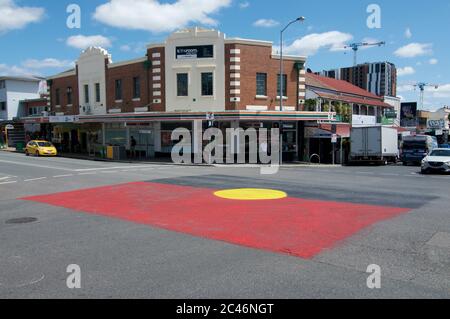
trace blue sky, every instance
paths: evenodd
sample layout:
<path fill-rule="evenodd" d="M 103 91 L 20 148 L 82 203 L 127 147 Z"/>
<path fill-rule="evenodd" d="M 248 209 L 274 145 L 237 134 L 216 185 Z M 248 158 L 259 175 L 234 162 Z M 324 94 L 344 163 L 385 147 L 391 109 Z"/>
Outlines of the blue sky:
<path fill-rule="evenodd" d="M 307 17 L 306 23 L 293 25 L 285 34 L 285 47 L 289 54 L 308 54 L 308 67 L 316 71 L 352 65 L 353 61 L 352 53 L 341 49 L 346 43 L 367 41 L 386 41 L 386 46 L 360 50 L 358 62 L 392 61 L 399 69 L 399 95 L 410 102 L 418 99 L 418 94 L 410 84 L 420 81 L 440 85 L 439 89 L 429 88 L 425 96 L 425 108 L 435 108 L 450 104 L 450 39 L 448 33 L 450 29 L 450 2 L 446 0 L 417 1 L 405 0 L 356 0 L 338 1 L 328 0 L 318 1 L 280 0 L 276 1 L 256 0 L 80 0 L 65 1 L 19 0 L 0 0 L 0 75 L 30 74 L 49 75 L 68 69 L 84 47 L 91 44 L 106 46 L 115 61 L 144 56 L 146 43 L 162 42 L 171 31 L 188 26 L 197 25 L 221 30 L 230 37 L 241 37 L 268 40 L 279 46 L 279 31 L 283 24 L 300 15 Z M 69 14 L 65 10 L 72 2 L 81 8 L 81 28 L 69 29 L 66 24 Z M 370 29 L 367 25 L 367 7 L 371 4 L 377 4 L 381 10 L 381 28 Z"/>

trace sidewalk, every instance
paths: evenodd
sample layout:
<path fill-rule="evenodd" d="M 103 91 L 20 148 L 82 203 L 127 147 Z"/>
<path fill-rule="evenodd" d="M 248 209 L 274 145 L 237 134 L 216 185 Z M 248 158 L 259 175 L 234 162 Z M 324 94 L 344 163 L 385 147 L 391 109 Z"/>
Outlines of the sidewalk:
<path fill-rule="evenodd" d="M 205 164 L 207 163 L 199 164 L 195 164 L 173 163 L 170 158 L 160 158 L 140 160 L 133 160 L 129 159 L 125 160 L 114 160 L 102 158 L 94 157 L 88 155 L 72 153 L 60 153 L 58 156 L 62 158 L 67 158 L 100 162 L 122 163 L 131 164 L 145 164 L 166 165 L 189 166 L 221 167 L 250 168 L 258 168 L 269 165 L 257 164 Z M 319 164 L 303 162 L 290 162 L 286 163 L 282 163 L 281 167 L 305 167 L 320 168 L 341 167 L 341 165 L 323 164 Z M 0 151 L 23 154 L 23 152 L 19 152 L 14 148 L 7 148 L 5 149 L 0 149 Z"/>

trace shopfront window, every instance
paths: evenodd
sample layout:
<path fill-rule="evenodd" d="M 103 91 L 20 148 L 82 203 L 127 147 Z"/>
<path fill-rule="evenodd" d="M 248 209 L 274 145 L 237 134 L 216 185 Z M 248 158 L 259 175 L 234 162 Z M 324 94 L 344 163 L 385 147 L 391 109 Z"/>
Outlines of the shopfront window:
<path fill-rule="evenodd" d="M 105 136 L 106 144 L 109 145 L 126 146 L 127 144 L 126 128 L 121 124 L 119 123 L 110 123 L 112 124 L 107 124 L 105 128 Z"/>

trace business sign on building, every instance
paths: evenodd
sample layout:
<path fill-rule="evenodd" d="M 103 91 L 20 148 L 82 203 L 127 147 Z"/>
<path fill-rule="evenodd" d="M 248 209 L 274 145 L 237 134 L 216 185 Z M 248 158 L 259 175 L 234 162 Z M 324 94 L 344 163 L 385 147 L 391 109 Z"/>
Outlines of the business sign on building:
<path fill-rule="evenodd" d="M 433 129 L 437 130 L 441 129 L 441 130 L 445 128 L 446 125 L 445 120 L 441 119 L 442 120 L 428 120 L 427 123 L 427 128 L 429 129 Z"/>
<path fill-rule="evenodd" d="M 194 59 L 209 58 L 213 58 L 214 56 L 214 49 L 213 45 L 203 45 L 201 46 L 189 46 L 177 47 L 176 50 L 176 59 Z"/>
<path fill-rule="evenodd" d="M 50 116 L 49 118 L 49 122 L 52 123 L 72 123 L 80 121 L 78 116 Z"/>
<path fill-rule="evenodd" d="M 400 119 L 401 123 L 401 127 L 416 127 L 417 125 L 417 102 L 414 102 L 410 103 L 402 103 L 401 106 L 401 114 Z"/>

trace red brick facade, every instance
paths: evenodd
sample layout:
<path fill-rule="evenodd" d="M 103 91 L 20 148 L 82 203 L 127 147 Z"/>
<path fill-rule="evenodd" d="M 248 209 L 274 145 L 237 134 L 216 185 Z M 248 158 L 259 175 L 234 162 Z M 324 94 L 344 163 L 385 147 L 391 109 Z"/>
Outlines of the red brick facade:
<path fill-rule="evenodd" d="M 280 69 L 280 59 L 272 57 L 272 47 L 268 46 L 237 44 L 228 44 L 225 46 L 226 76 L 225 74 L 227 110 L 246 110 L 247 106 L 267 106 L 267 110 L 274 110 L 279 106 L 280 102 L 278 98 L 277 86 Z M 283 63 L 284 72 L 287 76 L 287 95 L 288 99 L 283 102 L 284 106 L 295 107 L 298 111 L 299 89 L 299 73 L 295 66 L 296 61 L 286 59 Z M 266 97 L 257 96 L 256 87 L 257 89 L 256 79 L 257 73 L 263 73 L 267 74 L 267 92 Z M 230 85 L 234 81 L 240 81 L 240 94 L 231 94 L 231 90 L 237 88 Z M 231 70 L 232 64 L 239 64 L 241 70 Z M 230 62 L 231 57 L 240 58 L 240 62 Z M 235 103 L 230 101 L 234 97 L 239 97 L 241 101 Z M 241 78 L 232 78 L 231 73 L 239 73 Z M 232 54 L 230 50 L 240 50 L 240 54 Z"/>
<path fill-rule="evenodd" d="M 122 113 L 131 113 L 135 112 L 135 108 L 143 107 L 150 104 L 148 85 L 149 74 L 150 70 L 147 69 L 145 61 L 114 67 L 106 67 L 106 95 L 107 111 L 114 109 L 120 109 Z M 116 80 L 122 80 L 122 97 L 121 102 L 117 102 L 115 98 L 115 84 Z M 140 84 L 140 98 L 133 98 L 134 90 L 134 78 L 139 78 Z"/>
<path fill-rule="evenodd" d="M 51 112 L 56 113 L 63 113 L 66 115 L 79 115 L 79 100 L 78 83 L 78 79 L 77 75 L 70 75 L 70 76 L 55 78 L 50 81 L 50 86 Z M 67 94 L 69 88 L 72 88 L 72 103 L 71 106 L 68 102 L 68 92 Z M 56 104 L 57 98 L 56 96 L 59 89 L 59 94 L 60 104 L 58 107 Z"/>

